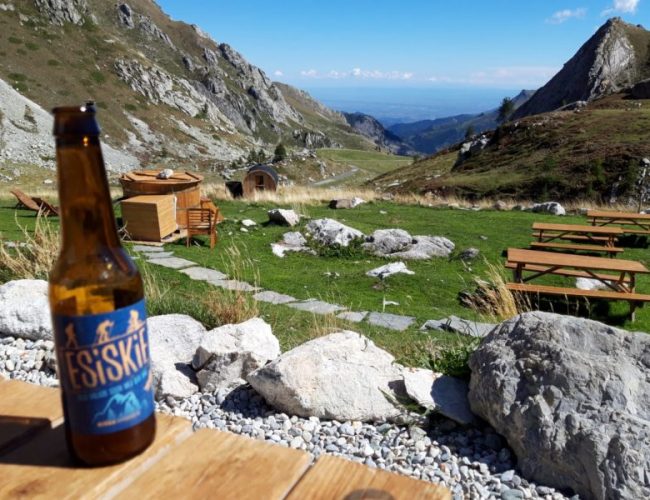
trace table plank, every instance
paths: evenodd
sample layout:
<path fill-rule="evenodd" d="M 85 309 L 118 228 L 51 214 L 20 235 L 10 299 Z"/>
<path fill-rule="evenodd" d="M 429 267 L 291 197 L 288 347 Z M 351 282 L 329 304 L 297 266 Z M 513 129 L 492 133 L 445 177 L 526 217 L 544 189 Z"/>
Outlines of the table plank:
<path fill-rule="evenodd" d="M 213 430 L 203 429 L 198 431 L 153 468 L 136 480 L 120 497 L 127 499 L 136 498 L 182 498 L 283 499 L 302 475 L 311 463 L 311 456 L 305 452 L 257 441 L 232 434 Z"/>
<path fill-rule="evenodd" d="M 0 380 L 0 454 L 3 454 L 37 432 L 60 424 L 63 419 L 59 390 L 55 388 L 46 388 L 25 382 L 12 380 Z"/>
<path fill-rule="evenodd" d="M 123 490 L 138 476 L 145 472 L 192 434 L 190 421 L 158 414 L 157 419 L 157 433 L 153 444 L 142 454 L 126 462 L 106 467 L 90 468 L 74 467 L 66 450 L 64 426 L 60 425 L 52 430 L 40 432 L 34 439 L 0 458 L 0 498 L 90 498 L 101 496 L 112 496 Z"/>
<path fill-rule="evenodd" d="M 618 235 L 623 235 L 625 231 L 621 228 L 612 226 L 601 226 L 581 225 L 565 224 L 545 223 L 535 222 L 532 226 L 532 230 L 553 231 L 564 232 L 566 231 L 578 234 L 586 233 L 591 234 Z"/>
<path fill-rule="evenodd" d="M 635 261 L 620 259 L 614 259 L 572 254 L 566 254 L 554 252 L 546 252 L 513 248 L 509 248 L 507 252 L 507 260 L 514 263 L 529 264 L 549 266 L 557 266 L 570 267 L 578 269 L 604 270 L 622 272 L 626 272 L 646 274 L 650 272 L 642 263 Z"/>
<path fill-rule="evenodd" d="M 372 469 L 360 464 L 341 458 L 326 455 L 320 457 L 315 465 L 308 471 L 289 495 L 289 500 L 345 499 L 350 500 L 372 499 L 381 500 L 413 500 L 422 499 L 441 500 L 452 499 L 448 488 L 377 469 Z"/>
<path fill-rule="evenodd" d="M 642 214 L 630 212 L 610 211 L 588 210 L 587 217 L 596 218 L 626 219 L 631 220 L 650 220 L 650 214 Z"/>

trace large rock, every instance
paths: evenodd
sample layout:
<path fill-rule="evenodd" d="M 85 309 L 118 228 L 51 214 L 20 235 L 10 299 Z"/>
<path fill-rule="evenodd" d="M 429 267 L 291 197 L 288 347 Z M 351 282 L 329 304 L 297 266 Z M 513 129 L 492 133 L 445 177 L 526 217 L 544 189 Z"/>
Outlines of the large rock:
<path fill-rule="evenodd" d="M 263 366 L 280 355 L 280 347 L 278 339 L 273 335 L 270 325 L 260 318 L 253 318 L 239 324 L 229 324 L 213 329 L 205 334 L 195 354 L 192 364 L 193 368 L 198 371 L 197 378 L 201 390 L 205 392 L 214 392 L 224 389 L 228 390 L 244 384 L 249 373 Z"/>
<path fill-rule="evenodd" d="M 469 365 L 472 371 L 469 398 L 472 410 L 485 419 L 507 439 L 518 458 L 518 465 L 528 478 L 559 488 L 569 488 L 584 498 L 650 498 L 650 336 L 645 333 L 631 333 L 589 320 L 532 311 L 503 323 L 490 334 L 470 358 Z"/>
<path fill-rule="evenodd" d="M 414 242 L 413 237 L 407 232 L 401 229 L 382 229 L 374 231 L 367 239 L 363 246 L 365 250 L 378 256 L 385 256 L 410 249 Z"/>
<path fill-rule="evenodd" d="M 432 330 L 447 331 L 473 337 L 485 337 L 498 325 L 489 323 L 484 323 L 468 320 L 452 315 L 448 317 L 438 320 L 427 320 L 420 329 L 421 331 Z"/>
<path fill-rule="evenodd" d="M 545 202 L 543 203 L 537 203 L 532 206 L 532 211 L 536 213 L 544 213 L 561 216 L 566 215 L 566 211 L 560 203 L 556 202 Z"/>
<path fill-rule="evenodd" d="M 155 393 L 158 399 L 168 395 L 179 398 L 186 398 L 198 391 L 194 373 L 190 365 L 194 355 L 206 331 L 203 325 L 189 316 L 178 314 L 170 314 L 151 317 L 147 320 Z"/>
<path fill-rule="evenodd" d="M 263 396 L 270 405 L 289 414 L 307 417 L 312 416 L 329 419 L 371 421 L 396 418 L 403 412 L 390 399 L 396 394 L 403 395 L 403 381 L 400 367 L 394 363 L 394 357 L 363 336 L 351 331 L 343 331 L 309 341 L 282 355 L 274 361 L 249 375 L 247 379 L 254 389 Z"/>
<path fill-rule="evenodd" d="M 305 229 L 312 239 L 324 246 L 337 246 L 346 247 L 354 240 L 364 238 L 364 234 L 357 230 L 332 219 L 327 218 L 310 221 L 306 226 Z"/>
<path fill-rule="evenodd" d="M 414 236 L 414 243 L 409 249 L 399 252 L 394 253 L 389 255 L 390 258 L 394 258 L 410 260 L 426 260 L 435 257 L 447 257 L 451 255 L 455 247 L 454 243 L 449 239 L 439 236 L 431 236 L 421 235 L 419 236 Z"/>
<path fill-rule="evenodd" d="M 62 25 L 69 23 L 80 25 L 84 23 L 84 16 L 88 11 L 88 6 L 85 0 L 35 0 L 34 2 L 39 10 L 48 20 L 51 24 Z"/>
<path fill-rule="evenodd" d="M 48 299 L 48 283 L 43 280 L 32 280 L 26 279 L 7 282 L 0 286 L 0 336 L 4 335 L 33 340 L 46 339 L 53 339 L 50 309 Z"/>
<path fill-rule="evenodd" d="M 468 385 L 466 381 L 454 377 L 448 376 L 425 369 L 413 368 L 405 368 L 403 373 L 406 392 L 410 398 L 426 409 L 433 411 L 464 425 L 475 423 L 476 419 L 470 409 L 467 397 Z"/>
<path fill-rule="evenodd" d="M 280 209 L 272 209 L 267 212 L 270 222 L 277 224 L 282 225 L 294 226 L 300 222 L 300 216 L 296 212 L 292 210 Z"/>

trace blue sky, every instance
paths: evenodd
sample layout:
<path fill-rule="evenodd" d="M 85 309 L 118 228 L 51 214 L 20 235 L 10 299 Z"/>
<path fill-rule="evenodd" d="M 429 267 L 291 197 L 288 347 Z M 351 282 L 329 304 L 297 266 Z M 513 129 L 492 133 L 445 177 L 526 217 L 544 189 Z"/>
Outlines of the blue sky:
<path fill-rule="evenodd" d="M 262 68 L 271 78 L 305 88 L 359 86 L 420 87 L 536 88 L 544 84 L 608 17 L 619 15 L 629 22 L 650 27 L 650 0 L 401 0 L 280 0 L 158 0 L 159 4 L 172 18 L 199 25 L 217 41 L 229 43 L 253 64 Z"/>

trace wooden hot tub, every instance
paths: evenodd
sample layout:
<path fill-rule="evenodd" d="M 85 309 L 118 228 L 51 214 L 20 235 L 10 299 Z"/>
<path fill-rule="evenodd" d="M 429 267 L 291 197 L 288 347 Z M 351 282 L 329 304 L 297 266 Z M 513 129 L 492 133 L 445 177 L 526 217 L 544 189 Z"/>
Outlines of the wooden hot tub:
<path fill-rule="evenodd" d="M 201 202 L 200 187 L 203 177 L 199 174 L 188 172 L 176 172 L 168 179 L 157 179 L 160 170 L 140 170 L 127 173 L 120 176 L 119 180 L 126 198 L 144 195 L 153 195 L 174 194 L 176 198 L 176 222 L 181 229 L 186 227 L 186 209 L 200 207 Z"/>

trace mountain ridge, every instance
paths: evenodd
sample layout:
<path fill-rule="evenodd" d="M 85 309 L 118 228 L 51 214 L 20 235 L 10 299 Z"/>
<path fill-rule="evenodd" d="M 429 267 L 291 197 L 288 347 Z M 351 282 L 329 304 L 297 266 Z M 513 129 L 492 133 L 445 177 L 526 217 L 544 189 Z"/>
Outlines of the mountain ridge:
<path fill-rule="evenodd" d="M 173 20 L 154 2 L 147 0 L 112 3 L 95 0 L 11 0 L 0 12 L 0 51 L 3 55 L 0 77 L 26 98 L 45 109 L 66 103 L 82 103 L 90 98 L 97 102 L 104 143 L 137 158 L 141 165 L 175 163 L 185 164 L 187 168 L 222 168 L 231 162 L 244 160 L 250 151 L 262 149 L 270 154 L 279 142 L 298 148 L 305 147 L 352 145 L 370 151 L 374 146 L 346 124 L 342 117 L 319 106 L 305 93 L 275 82 L 226 43 L 219 43 L 197 26 Z"/>

